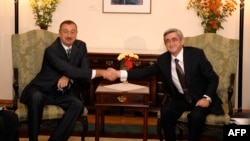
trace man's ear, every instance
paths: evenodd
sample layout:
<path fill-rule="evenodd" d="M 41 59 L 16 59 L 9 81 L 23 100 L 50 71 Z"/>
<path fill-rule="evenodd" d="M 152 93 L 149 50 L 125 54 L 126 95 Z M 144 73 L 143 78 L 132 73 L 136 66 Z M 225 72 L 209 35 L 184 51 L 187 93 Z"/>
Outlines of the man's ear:
<path fill-rule="evenodd" d="M 181 41 L 181 44 L 184 45 L 184 37 Z"/>

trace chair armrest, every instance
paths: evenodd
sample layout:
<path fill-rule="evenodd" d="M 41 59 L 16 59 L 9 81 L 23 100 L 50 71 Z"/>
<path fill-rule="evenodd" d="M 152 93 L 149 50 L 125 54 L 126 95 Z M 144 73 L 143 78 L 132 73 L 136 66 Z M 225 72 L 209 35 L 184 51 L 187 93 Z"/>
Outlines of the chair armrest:
<path fill-rule="evenodd" d="M 233 89 L 235 77 L 235 75 L 233 72 L 230 76 L 230 84 L 228 88 L 228 103 L 229 113 L 228 113 L 231 117 L 233 114 L 233 108 L 231 99 L 233 94 L 234 89 Z"/>
<path fill-rule="evenodd" d="M 14 74 L 13 87 L 14 91 L 14 95 L 13 104 L 7 105 L 7 109 L 16 111 L 18 107 L 17 105 L 18 105 L 19 94 L 19 90 L 18 75 L 18 68 L 14 68 L 13 70 Z"/>
<path fill-rule="evenodd" d="M 78 91 L 76 96 L 82 101 L 84 101 L 84 104 L 88 103 L 88 98 L 89 100 L 88 96 L 90 92 L 89 91 L 90 87 L 89 89 L 90 85 L 90 82 L 82 81 L 79 82 L 74 84 L 74 88 L 75 86 Z"/>
<path fill-rule="evenodd" d="M 165 92 L 163 98 L 161 105 L 162 106 L 168 101 L 172 99 L 172 97 L 169 93 Z"/>

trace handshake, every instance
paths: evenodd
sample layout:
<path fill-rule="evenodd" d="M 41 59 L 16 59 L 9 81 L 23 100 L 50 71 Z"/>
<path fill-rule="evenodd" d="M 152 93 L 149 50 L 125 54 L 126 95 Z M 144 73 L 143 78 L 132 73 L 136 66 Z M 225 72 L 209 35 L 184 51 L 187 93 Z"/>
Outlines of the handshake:
<path fill-rule="evenodd" d="M 100 75 L 101 76 L 105 79 L 110 81 L 114 81 L 119 78 L 120 78 L 120 71 L 113 68 L 108 68 L 105 70 L 97 70 L 97 77 L 99 73 Z"/>

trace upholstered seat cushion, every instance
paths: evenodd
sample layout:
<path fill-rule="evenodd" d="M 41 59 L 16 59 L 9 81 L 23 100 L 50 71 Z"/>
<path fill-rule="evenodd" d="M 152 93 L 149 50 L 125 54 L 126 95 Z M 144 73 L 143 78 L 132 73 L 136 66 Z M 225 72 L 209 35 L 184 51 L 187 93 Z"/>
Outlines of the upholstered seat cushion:
<path fill-rule="evenodd" d="M 229 110 L 228 111 L 228 107 L 227 103 L 223 103 L 225 104 L 222 104 L 223 110 L 224 108 L 225 113 L 224 115 L 220 115 L 210 114 L 206 117 L 206 124 L 209 125 L 222 125 L 229 124 L 230 120 L 230 118 L 229 114 L 227 114 Z M 183 122 L 187 122 L 187 115 L 191 112 L 189 111 L 185 111 L 178 120 L 179 121 Z M 158 118 L 162 117 L 161 116 L 161 114 L 159 110 L 157 114 Z"/>
<path fill-rule="evenodd" d="M 46 119 L 54 119 L 61 118 L 63 116 L 64 112 L 64 111 L 61 107 L 53 105 L 46 105 L 44 108 L 43 113 L 43 117 L 41 118 Z M 18 109 L 14 112 L 17 113 L 18 117 L 19 117 L 19 121 L 26 121 L 27 119 L 27 109 L 26 105 L 19 102 L 18 103 Z M 83 116 L 87 116 L 88 112 L 87 108 L 85 107 L 84 106 Z"/>

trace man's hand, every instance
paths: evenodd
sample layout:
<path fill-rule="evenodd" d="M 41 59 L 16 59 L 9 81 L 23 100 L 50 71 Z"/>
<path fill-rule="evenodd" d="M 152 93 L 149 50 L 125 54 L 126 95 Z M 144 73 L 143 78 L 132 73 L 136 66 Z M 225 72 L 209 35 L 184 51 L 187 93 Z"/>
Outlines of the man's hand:
<path fill-rule="evenodd" d="M 67 87 L 70 79 L 68 77 L 64 76 L 63 76 L 58 80 L 57 87 L 59 90 L 65 88 L 63 87 Z"/>
<path fill-rule="evenodd" d="M 202 98 L 198 100 L 196 104 L 196 106 L 202 107 L 205 108 L 209 106 L 210 102 L 210 101 L 205 98 Z"/>
<path fill-rule="evenodd" d="M 120 75 L 119 71 L 116 70 L 112 68 L 108 68 L 103 75 L 103 78 L 108 80 L 113 81 L 120 77 Z"/>

